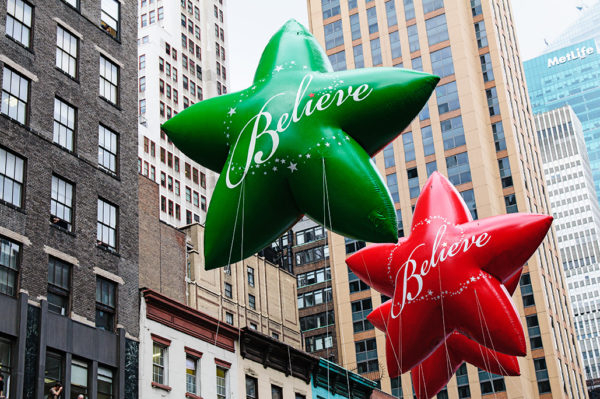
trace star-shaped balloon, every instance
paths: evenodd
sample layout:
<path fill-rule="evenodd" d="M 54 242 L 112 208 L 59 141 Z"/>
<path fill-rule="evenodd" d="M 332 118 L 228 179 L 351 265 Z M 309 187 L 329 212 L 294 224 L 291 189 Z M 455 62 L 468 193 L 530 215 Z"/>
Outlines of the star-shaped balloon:
<path fill-rule="evenodd" d="M 497 352 L 475 342 L 455 331 L 422 362 L 411 370 L 411 374 L 415 393 L 418 399 L 427 399 L 432 398 L 440 392 L 447 384 L 451 378 L 465 361 L 470 363 L 479 368 L 498 375 L 513 376 L 520 375 L 519 363 L 516 357 Z M 391 311 L 392 301 L 389 300 L 373 310 L 368 318 L 373 325 L 380 330 L 385 331 L 388 318 Z M 503 283 L 506 289 L 512 296 L 517 286 L 521 275 L 520 271 Z"/>
<path fill-rule="evenodd" d="M 288 229 L 305 214 L 326 227 L 345 236 L 372 242 L 397 242 L 397 227 L 393 200 L 370 158 L 401 133 L 419 112 L 430 96 L 440 78 L 425 73 L 394 68 L 373 68 L 334 72 L 327 56 L 316 40 L 301 24 L 293 20 L 288 22 L 273 36 L 263 53 L 252 86 L 245 90 L 209 99 L 191 106 L 163 124 L 162 128 L 179 149 L 195 161 L 221 174 L 211 199 L 205 227 L 205 261 L 207 269 L 225 265 L 244 258 L 262 249 Z"/>
<path fill-rule="evenodd" d="M 534 252 L 545 236 L 552 222 L 551 216 L 528 214 L 510 214 L 473 221 L 469 211 L 461 196 L 446 178 L 434 171 L 416 204 L 410 235 L 396 244 L 374 244 L 357 252 L 345 261 L 356 275 L 368 284 L 393 299 L 387 324 L 386 342 L 388 371 L 391 377 L 404 373 L 418 365 L 456 330 L 480 344 L 509 355 L 523 356 L 526 350 L 524 332 L 514 305 L 502 283 L 515 275 Z"/>

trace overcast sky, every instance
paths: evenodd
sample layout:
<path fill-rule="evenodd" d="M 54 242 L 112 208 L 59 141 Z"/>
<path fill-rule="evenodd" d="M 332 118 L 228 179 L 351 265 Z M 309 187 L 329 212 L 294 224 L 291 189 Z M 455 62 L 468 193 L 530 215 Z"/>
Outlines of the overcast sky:
<path fill-rule="evenodd" d="M 228 0 L 229 64 L 229 73 L 231 81 L 230 91 L 242 90 L 250 85 L 261 54 L 270 37 L 291 17 L 308 26 L 307 5 L 306 0 Z M 576 6 L 591 5 L 598 0 L 511 0 L 515 19 L 522 60 L 533 58 L 543 52 L 545 39 L 551 42 L 558 35 L 584 11 L 577 11 Z"/>

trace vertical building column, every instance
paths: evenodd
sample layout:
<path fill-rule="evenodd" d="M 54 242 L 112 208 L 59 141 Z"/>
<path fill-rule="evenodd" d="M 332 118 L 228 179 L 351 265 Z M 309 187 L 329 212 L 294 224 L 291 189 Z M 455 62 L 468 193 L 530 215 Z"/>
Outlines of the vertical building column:
<path fill-rule="evenodd" d="M 118 364 L 117 393 L 115 396 L 116 399 L 125 399 L 125 372 L 126 350 L 126 331 L 122 328 L 118 328 Z"/>
<path fill-rule="evenodd" d="M 39 353 L 37 373 L 36 396 L 37 399 L 44 399 L 44 383 L 45 369 L 46 353 L 48 313 L 47 301 L 43 298 L 40 302 L 40 319 L 39 342 Z"/>
<path fill-rule="evenodd" d="M 88 399 L 96 399 L 97 397 L 97 391 L 98 385 L 97 387 L 98 377 L 98 363 L 97 361 L 93 361 L 92 363 L 90 372 L 88 380 L 89 382 Z"/>
<path fill-rule="evenodd" d="M 65 355 L 65 365 L 64 363 L 65 368 L 63 390 L 62 397 L 67 398 L 71 398 L 71 383 L 72 377 L 71 379 L 72 363 L 72 353 L 68 352 Z"/>
<path fill-rule="evenodd" d="M 20 293 L 18 299 L 18 327 L 16 347 L 16 358 L 13 376 L 14 382 L 11 387 L 10 398 L 21 399 L 23 394 L 25 366 L 26 337 L 27 335 L 27 321 L 28 299 L 28 294 L 24 293 Z"/>

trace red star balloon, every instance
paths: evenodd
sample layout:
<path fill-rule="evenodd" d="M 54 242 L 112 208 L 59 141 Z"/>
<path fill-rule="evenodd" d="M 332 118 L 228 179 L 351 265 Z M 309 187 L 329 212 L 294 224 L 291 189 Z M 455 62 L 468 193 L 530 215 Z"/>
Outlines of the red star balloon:
<path fill-rule="evenodd" d="M 505 354 L 523 356 L 526 351 L 524 332 L 514 305 L 502 282 L 515 275 L 543 240 L 552 221 L 551 216 L 526 214 L 511 214 L 473 221 L 469 211 L 461 196 L 446 178 L 434 172 L 426 184 L 416 205 L 410 236 L 396 244 L 375 244 L 361 250 L 347 259 L 347 264 L 360 279 L 393 299 L 387 324 L 386 345 L 389 376 L 393 377 L 408 371 L 418 365 L 455 331 L 461 332 L 478 343 Z"/>
<path fill-rule="evenodd" d="M 448 338 L 445 343 L 441 345 L 421 363 L 411 371 L 414 389 L 418 399 L 427 399 L 432 398 L 443 389 L 460 366 L 466 361 L 479 368 L 498 375 L 515 376 L 520 374 L 519 364 L 516 357 L 503 354 L 490 349 L 471 340 L 465 336 L 455 331 Z M 369 315 L 369 319 L 376 328 L 384 331 L 391 309 L 391 300 L 379 306 Z M 520 280 L 521 270 L 503 284 L 512 296 Z"/>

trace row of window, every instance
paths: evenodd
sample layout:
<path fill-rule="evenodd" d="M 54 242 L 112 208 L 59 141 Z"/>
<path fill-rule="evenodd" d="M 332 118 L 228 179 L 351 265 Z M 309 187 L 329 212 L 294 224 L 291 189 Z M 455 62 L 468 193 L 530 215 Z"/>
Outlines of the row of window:
<path fill-rule="evenodd" d="M 315 284 L 316 284 L 331 280 L 331 270 L 329 266 L 327 267 L 311 271 L 304 273 L 297 274 L 297 288 L 300 288 Z"/>
<path fill-rule="evenodd" d="M 323 245 L 325 246 L 320 246 L 311 248 L 301 251 L 295 253 L 296 263 L 297 267 L 305 264 L 317 262 L 329 258 L 329 249 L 328 245 Z"/>
<path fill-rule="evenodd" d="M 48 310 L 64 316 L 69 316 L 72 301 L 71 294 L 73 287 L 73 277 L 74 269 L 72 265 L 54 257 L 50 257 L 48 263 L 48 279 L 47 292 Z M 0 293 L 9 296 L 15 296 L 18 291 L 19 274 L 22 255 L 22 248 L 21 244 L 4 237 L 0 237 Z M 115 283 L 97 276 L 96 281 L 96 327 L 104 330 L 113 331 L 115 327 L 117 296 L 117 287 Z"/>
<path fill-rule="evenodd" d="M 233 299 L 233 287 L 231 283 L 225 282 L 224 285 L 224 294 L 226 298 Z M 248 294 L 248 305 L 250 309 L 255 310 L 256 310 L 256 299 L 255 295 L 251 294 Z M 252 283 L 254 283 L 254 271 L 252 268 Z M 250 271 L 248 277 L 249 283 L 250 281 Z"/>
<path fill-rule="evenodd" d="M 164 19 L 164 7 L 160 7 L 156 10 L 151 10 L 147 13 L 142 14 L 140 17 L 140 27 L 143 28 L 149 25 L 151 25 L 155 23 Z"/>
<path fill-rule="evenodd" d="M 330 287 L 325 288 L 298 294 L 298 308 L 303 309 L 309 307 L 315 306 L 332 301 L 332 288 Z"/>
<path fill-rule="evenodd" d="M 322 0 L 322 10 L 323 20 L 325 20 L 341 13 L 340 0 Z M 389 27 L 397 25 L 397 18 L 394 0 L 386 0 L 385 5 L 387 22 Z M 444 8 L 443 0 L 422 0 L 423 10 L 424 14 L 440 9 Z M 407 21 L 415 18 L 413 0 L 404 0 L 404 7 L 405 17 Z M 353 11 L 357 6 L 357 0 L 347 0 L 348 9 Z M 366 11 L 375 10 L 371 13 L 375 14 L 376 7 L 371 7 Z M 369 29 L 369 34 L 376 32 L 378 30 L 373 30 Z M 377 18 L 376 17 L 370 17 L 376 22 Z"/>

